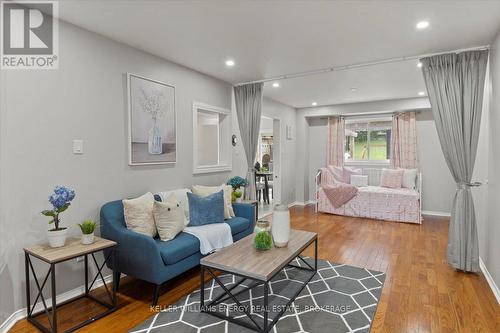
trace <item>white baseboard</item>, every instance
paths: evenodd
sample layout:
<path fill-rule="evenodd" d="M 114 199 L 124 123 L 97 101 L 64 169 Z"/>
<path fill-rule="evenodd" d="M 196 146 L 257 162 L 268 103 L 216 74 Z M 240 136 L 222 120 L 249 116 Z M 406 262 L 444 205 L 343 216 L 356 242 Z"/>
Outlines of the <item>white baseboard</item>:
<path fill-rule="evenodd" d="M 27 317 L 27 309 L 23 308 L 16 311 L 9 316 L 4 322 L 0 324 L 0 333 L 4 333 L 9 331 L 16 322 Z M 83 285 L 76 288 L 56 296 L 57 303 L 60 303 L 75 297 L 82 295 L 85 291 L 85 287 Z M 35 305 L 34 313 L 44 309 L 42 300 Z M 94 283 L 92 290 L 104 285 L 100 279 Z M 107 275 L 109 276 L 104 277 L 106 283 L 112 283 L 112 275 Z M 51 297 L 45 300 L 47 305 L 51 304 Z"/>
<path fill-rule="evenodd" d="M 492 291 L 496 298 L 498 304 L 499 303 L 500 305 L 500 291 L 499 287 L 498 287 L 487 269 L 481 257 L 480 256 L 479 261 L 480 268 L 488 283 Z"/>
<path fill-rule="evenodd" d="M 310 200 L 305 202 L 301 201 L 296 201 L 292 203 L 289 204 L 288 207 L 299 206 L 304 206 L 312 204 L 316 204 L 316 200 Z"/>
<path fill-rule="evenodd" d="M 451 213 L 447 212 L 429 211 L 428 211 L 425 210 L 420 213 L 423 215 L 435 216 L 442 217 L 446 217 L 450 218 L 451 217 Z"/>

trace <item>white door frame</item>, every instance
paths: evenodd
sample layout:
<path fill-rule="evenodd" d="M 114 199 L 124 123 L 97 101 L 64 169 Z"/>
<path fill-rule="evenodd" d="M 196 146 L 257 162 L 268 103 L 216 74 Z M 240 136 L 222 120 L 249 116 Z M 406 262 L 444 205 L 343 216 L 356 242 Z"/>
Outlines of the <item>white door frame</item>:
<path fill-rule="evenodd" d="M 273 193 L 275 200 L 278 198 L 280 202 L 275 203 L 281 203 L 283 193 L 282 189 L 283 189 L 282 175 L 283 149 L 283 138 L 284 134 L 281 117 L 268 114 L 269 113 L 262 112 L 261 117 L 268 118 L 273 120 L 273 141 L 274 139 L 274 121 L 279 121 L 279 138 L 278 142 L 279 146 L 279 152 L 278 156 L 279 160 L 278 170 L 277 171 L 279 188 L 277 192 L 278 192 L 278 196 L 276 196 L 276 193 Z M 277 173 L 273 172 L 273 182 L 276 178 L 276 174 Z M 276 185 L 276 181 L 274 184 Z"/>

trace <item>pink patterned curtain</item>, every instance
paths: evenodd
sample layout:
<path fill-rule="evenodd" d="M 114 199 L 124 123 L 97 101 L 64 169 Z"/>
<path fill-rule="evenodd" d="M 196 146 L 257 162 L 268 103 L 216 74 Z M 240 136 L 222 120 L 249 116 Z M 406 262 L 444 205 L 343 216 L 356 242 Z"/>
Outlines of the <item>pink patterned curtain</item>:
<path fill-rule="evenodd" d="M 401 114 L 393 116 L 393 120 L 391 140 L 392 144 L 391 153 L 391 163 L 394 168 L 406 168 L 410 169 L 418 167 L 417 147 L 416 116 L 415 112 L 406 112 Z"/>
<path fill-rule="evenodd" d="M 328 117 L 328 131 L 327 154 L 327 161 L 328 165 L 343 166 L 344 162 L 344 142 L 345 138 L 344 125 L 344 121 L 343 117 Z"/>

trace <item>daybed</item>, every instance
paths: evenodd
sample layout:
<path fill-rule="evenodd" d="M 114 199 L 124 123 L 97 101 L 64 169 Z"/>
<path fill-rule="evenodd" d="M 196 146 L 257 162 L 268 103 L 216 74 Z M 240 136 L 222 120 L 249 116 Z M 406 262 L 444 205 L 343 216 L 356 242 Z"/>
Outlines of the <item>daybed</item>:
<path fill-rule="evenodd" d="M 368 176 L 368 186 L 358 188 L 357 194 L 349 201 L 340 207 L 335 208 L 323 191 L 322 184 L 333 184 L 335 181 L 333 175 L 328 168 L 323 168 L 318 171 L 316 178 L 316 209 L 320 212 L 346 216 L 361 217 L 382 220 L 413 223 L 421 224 L 421 198 L 422 178 L 420 173 L 417 174 L 416 185 L 415 189 L 405 188 L 388 188 L 379 186 L 380 182 L 381 169 L 369 168 L 362 169 L 362 174 Z"/>

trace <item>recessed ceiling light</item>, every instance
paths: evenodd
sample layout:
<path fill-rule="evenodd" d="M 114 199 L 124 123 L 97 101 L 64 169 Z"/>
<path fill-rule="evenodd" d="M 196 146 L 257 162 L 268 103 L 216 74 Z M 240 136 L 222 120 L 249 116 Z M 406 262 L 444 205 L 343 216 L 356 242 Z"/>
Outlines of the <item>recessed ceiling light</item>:
<path fill-rule="evenodd" d="M 417 64 L 417 67 L 421 68 L 423 64 L 419 61 Z"/>
<path fill-rule="evenodd" d="M 275 88 L 281 87 L 279 86 L 281 85 L 277 82 L 275 82 L 271 85 Z"/>
<path fill-rule="evenodd" d="M 229 67 L 231 67 L 235 65 L 235 61 L 231 59 L 229 59 L 225 61 L 225 65 Z"/>
<path fill-rule="evenodd" d="M 356 87 L 352 87 L 351 86 L 350 91 L 353 92 L 357 91 L 357 88 Z"/>
<path fill-rule="evenodd" d="M 429 22 L 427 21 L 421 21 L 417 23 L 416 26 L 417 29 L 424 29 L 428 27 L 429 26 Z"/>
<path fill-rule="evenodd" d="M 418 93 L 419 96 L 424 96 L 425 94 L 425 92 L 423 91 L 421 91 L 419 92 Z"/>
<path fill-rule="evenodd" d="M 317 102 L 312 102 L 311 105 L 313 106 L 317 106 Z"/>

